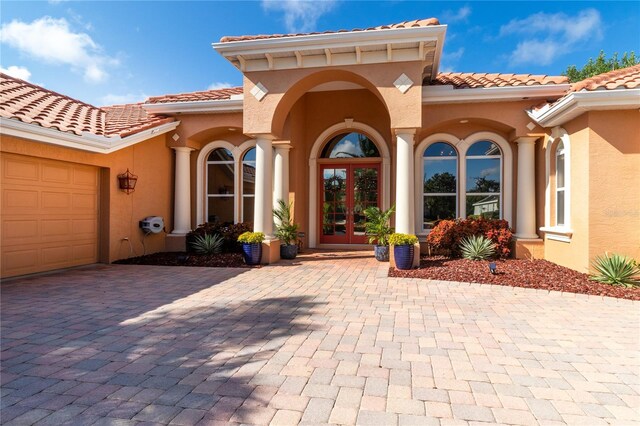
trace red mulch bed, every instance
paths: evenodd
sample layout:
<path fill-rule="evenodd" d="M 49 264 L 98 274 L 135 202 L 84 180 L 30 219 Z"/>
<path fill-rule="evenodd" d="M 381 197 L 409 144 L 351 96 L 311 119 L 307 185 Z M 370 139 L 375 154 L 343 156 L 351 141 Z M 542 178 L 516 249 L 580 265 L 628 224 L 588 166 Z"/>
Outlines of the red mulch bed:
<path fill-rule="evenodd" d="M 119 260 L 113 263 L 122 264 L 145 265 L 176 266 L 216 267 L 254 268 L 259 268 L 261 265 L 249 265 L 245 264 L 242 253 L 224 253 L 212 255 L 205 255 L 180 252 L 161 252 L 159 253 Z"/>
<path fill-rule="evenodd" d="M 463 259 L 454 259 L 441 256 L 421 257 L 420 269 L 406 270 L 389 269 L 389 276 L 394 277 L 417 278 L 436 280 L 493 284 L 506 286 L 530 288 L 613 297 L 634 300 L 640 300 L 640 288 L 629 288 L 604 284 L 589 280 L 588 275 L 566 268 L 545 260 L 508 259 L 496 261 L 498 274 L 493 275 L 489 272 L 488 261 L 475 261 Z"/>

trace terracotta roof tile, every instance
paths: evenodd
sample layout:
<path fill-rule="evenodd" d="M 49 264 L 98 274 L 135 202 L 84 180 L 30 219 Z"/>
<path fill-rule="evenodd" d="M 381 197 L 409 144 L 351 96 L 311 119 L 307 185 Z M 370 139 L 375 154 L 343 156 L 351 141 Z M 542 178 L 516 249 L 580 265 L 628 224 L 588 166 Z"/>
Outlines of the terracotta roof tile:
<path fill-rule="evenodd" d="M 228 100 L 234 95 L 243 95 L 243 87 L 233 87 L 231 88 L 226 88 L 213 90 L 201 91 L 186 93 L 173 94 L 151 97 L 145 102 L 150 104 L 157 103 L 188 102 L 197 101 L 224 100 Z"/>
<path fill-rule="evenodd" d="M 406 21 L 399 23 L 379 26 L 362 29 L 358 28 L 349 30 L 344 30 L 317 32 L 306 33 L 286 34 L 256 35 L 232 36 L 225 36 L 220 39 L 221 43 L 229 42 L 244 41 L 264 39 L 270 39 L 290 37 L 338 33 L 367 31 L 389 29 L 420 27 L 434 26 L 440 24 L 437 18 L 429 18 L 425 19 Z"/>
<path fill-rule="evenodd" d="M 640 64 L 629 67 L 615 70 L 594 76 L 572 84 L 570 92 L 604 90 L 631 89 L 640 87 Z"/>
<path fill-rule="evenodd" d="M 527 86 L 568 83 L 567 77 L 561 76 L 533 75 L 529 74 L 467 73 L 449 72 L 447 73 L 439 73 L 435 79 L 429 84 L 434 85 L 453 85 L 455 89 L 474 88 L 504 87 L 511 86 Z"/>
<path fill-rule="evenodd" d="M 157 115 L 149 115 L 145 112 L 140 104 L 123 105 L 99 108 L 19 79 L 0 73 L 0 117 L 16 119 L 26 123 L 34 123 L 43 127 L 56 129 L 63 132 L 70 132 L 81 136 L 86 132 L 96 135 L 109 137 L 117 135 L 123 137 L 174 120 L 168 117 Z"/>

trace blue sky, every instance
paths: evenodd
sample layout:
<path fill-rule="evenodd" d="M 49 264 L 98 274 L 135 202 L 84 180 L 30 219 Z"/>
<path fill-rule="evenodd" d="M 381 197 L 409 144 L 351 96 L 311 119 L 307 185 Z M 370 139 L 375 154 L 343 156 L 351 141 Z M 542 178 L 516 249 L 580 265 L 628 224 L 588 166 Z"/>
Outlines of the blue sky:
<path fill-rule="evenodd" d="M 0 65 L 4 71 L 83 101 L 98 105 L 142 101 L 146 96 L 201 90 L 241 84 L 241 74 L 210 47 L 224 35 L 267 34 L 361 28 L 435 16 L 448 26 L 441 71 L 559 74 L 570 64 L 582 65 L 602 49 L 608 54 L 633 50 L 640 54 L 640 2 L 513 2 L 397 1 L 375 2 L 336 0 L 307 2 L 292 0 L 268 1 L 219 1 L 179 2 L 167 1 L 107 2 L 54 0 L 47 2 L 24 1 L 16 2 L 2 0 L 1 4 Z"/>

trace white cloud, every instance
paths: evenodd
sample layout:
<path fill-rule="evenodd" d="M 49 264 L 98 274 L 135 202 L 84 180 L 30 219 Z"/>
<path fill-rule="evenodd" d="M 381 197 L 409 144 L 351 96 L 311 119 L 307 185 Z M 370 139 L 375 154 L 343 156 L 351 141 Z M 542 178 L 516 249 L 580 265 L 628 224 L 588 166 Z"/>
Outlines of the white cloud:
<path fill-rule="evenodd" d="M 46 16 L 29 23 L 14 20 L 7 24 L 3 24 L 0 30 L 0 42 L 16 49 L 25 54 L 48 63 L 68 65 L 71 69 L 82 72 L 86 81 L 94 83 L 105 81 L 109 75 L 107 69 L 118 64 L 118 60 L 105 55 L 101 48 L 88 34 L 73 32 L 65 18 L 57 19 Z"/>
<path fill-rule="evenodd" d="M 0 67 L 0 72 L 4 73 L 13 77 L 27 81 L 29 81 L 31 74 L 31 72 L 25 67 L 12 65 L 7 68 Z"/>
<path fill-rule="evenodd" d="M 141 102 L 147 99 L 149 97 L 143 93 L 128 93 L 126 94 L 109 94 L 102 96 L 99 100 L 101 105 L 105 105 L 107 106 L 112 105 L 116 105 L 136 103 Z"/>
<path fill-rule="evenodd" d="M 226 88 L 234 87 L 231 83 L 225 82 L 213 82 L 208 86 L 207 90 L 216 90 Z"/>
<path fill-rule="evenodd" d="M 300 0 L 262 0 L 262 5 L 264 9 L 268 11 L 272 10 L 284 13 L 284 20 L 287 30 L 292 33 L 315 31 L 318 19 L 323 15 L 332 11 L 337 4 L 337 0 L 320 0 L 316 1 Z"/>
<path fill-rule="evenodd" d="M 586 9 L 581 11 L 575 16 L 570 16 L 564 13 L 547 14 L 542 12 L 531 15 L 523 19 L 515 19 L 500 28 L 500 36 L 520 35 L 528 37 L 518 43 L 510 58 L 511 64 L 520 64 L 535 63 L 543 65 L 549 65 L 558 57 L 571 51 L 585 43 L 602 39 L 602 22 L 600 13 L 594 9 Z"/>
<path fill-rule="evenodd" d="M 443 12 L 442 16 L 443 18 L 442 22 L 445 24 L 459 22 L 466 22 L 471 14 L 472 10 L 467 4 L 456 11 L 448 10 Z"/>
<path fill-rule="evenodd" d="M 500 168 L 496 166 L 496 167 L 482 169 L 480 172 L 480 177 L 483 178 L 494 175 L 498 175 L 499 173 Z"/>

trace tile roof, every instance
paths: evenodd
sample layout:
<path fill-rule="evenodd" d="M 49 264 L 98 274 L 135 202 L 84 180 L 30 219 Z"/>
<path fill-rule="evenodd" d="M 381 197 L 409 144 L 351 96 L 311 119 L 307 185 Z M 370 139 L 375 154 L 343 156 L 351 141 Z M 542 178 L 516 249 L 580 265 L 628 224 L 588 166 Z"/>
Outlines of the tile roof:
<path fill-rule="evenodd" d="M 223 100 L 228 100 L 234 95 L 243 95 L 243 87 L 233 87 L 231 88 L 227 88 L 212 90 L 201 91 L 186 93 L 173 94 L 151 97 L 147 99 L 146 103 L 152 104 L 157 103 L 187 102 L 198 101 Z"/>
<path fill-rule="evenodd" d="M 489 73 L 470 73 L 448 72 L 446 73 L 439 73 L 435 79 L 428 84 L 434 85 L 453 85 L 455 89 L 518 86 L 529 86 L 553 84 L 564 84 L 568 83 L 567 77 L 561 76 L 534 75 L 528 74 L 511 74 Z"/>
<path fill-rule="evenodd" d="M 19 79 L 0 73 L 0 117 L 15 119 L 27 123 L 34 123 L 46 128 L 52 128 L 64 132 L 70 132 L 81 136 L 87 132 L 95 135 L 108 137 L 115 136 L 123 137 L 175 120 L 169 117 L 147 114 L 142 108 L 141 104 L 123 105 L 99 108 Z"/>
<path fill-rule="evenodd" d="M 587 91 L 625 89 L 632 89 L 640 87 L 640 64 L 629 67 L 615 70 L 594 76 L 572 84 L 570 92 Z"/>
<path fill-rule="evenodd" d="M 379 26 L 362 29 L 356 28 L 358 29 L 317 32 L 307 33 L 285 34 L 257 35 L 231 36 L 225 36 L 220 39 L 220 43 L 230 42 L 280 38 L 300 36 L 353 32 L 357 32 L 377 30 L 422 27 L 440 25 L 438 19 L 434 18 L 406 21 L 399 23 Z"/>

